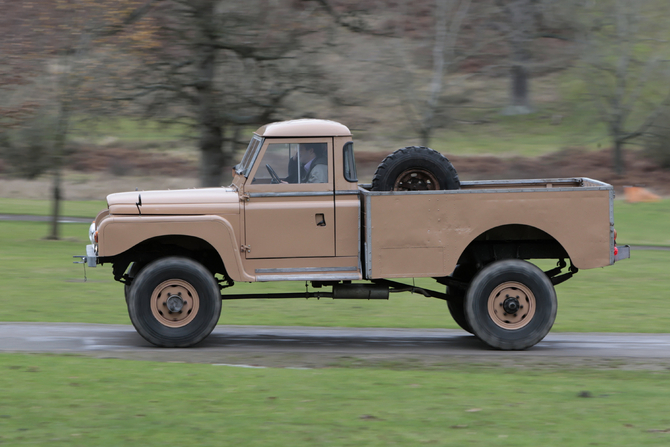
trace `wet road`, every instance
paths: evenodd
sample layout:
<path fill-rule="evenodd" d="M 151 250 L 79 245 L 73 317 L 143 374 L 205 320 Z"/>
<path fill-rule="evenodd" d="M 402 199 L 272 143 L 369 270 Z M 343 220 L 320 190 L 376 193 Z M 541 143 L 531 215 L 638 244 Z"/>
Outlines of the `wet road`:
<path fill-rule="evenodd" d="M 231 326 L 218 326 L 206 340 L 196 347 L 185 349 L 164 349 L 154 347 L 140 337 L 131 325 L 112 325 L 73 323 L 0 323 L 0 352 L 82 353 L 87 355 L 167 361 L 203 362 L 214 363 L 239 354 L 259 358 L 266 356 L 280 357 L 326 355 L 332 357 L 364 357 L 372 355 L 403 358 L 437 356 L 445 359 L 451 356 L 466 357 L 476 360 L 499 357 L 544 360 L 552 358 L 615 359 L 619 361 L 653 359 L 670 362 L 670 334 L 564 333 L 551 333 L 540 343 L 527 351 L 507 352 L 489 349 L 474 337 L 460 330 L 424 329 L 323 328 L 307 327 Z"/>

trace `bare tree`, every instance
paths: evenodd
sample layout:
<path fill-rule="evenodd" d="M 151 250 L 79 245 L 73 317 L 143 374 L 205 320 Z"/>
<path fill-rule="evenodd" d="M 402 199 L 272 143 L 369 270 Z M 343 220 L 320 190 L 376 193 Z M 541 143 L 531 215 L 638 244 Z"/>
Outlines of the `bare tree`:
<path fill-rule="evenodd" d="M 197 133 L 200 153 L 200 180 L 202 186 L 221 186 L 223 168 L 231 164 L 242 126 L 263 124 L 282 114 L 284 101 L 295 92 L 311 93 L 328 91 L 328 84 L 316 63 L 320 19 L 309 7 L 282 0 L 273 2 L 254 0 L 242 3 L 211 0 L 164 0 L 150 15 L 159 25 L 159 45 L 143 50 L 139 56 L 141 66 L 123 79 L 124 97 L 144 106 L 147 115 L 172 122 L 178 121 L 193 125 Z"/>
<path fill-rule="evenodd" d="M 27 174 L 33 177 L 47 171 L 52 176 L 51 201 L 52 207 L 50 231 L 47 238 L 58 239 L 60 210 L 62 195 L 62 170 L 69 151 L 68 138 L 72 125 L 72 118 L 75 113 L 84 114 L 92 109 L 92 104 L 99 100 L 99 86 L 96 82 L 102 67 L 96 60 L 93 49 L 108 43 L 110 38 L 117 35 L 126 26 L 135 22 L 144 12 L 152 0 L 64 0 L 56 4 L 44 0 L 27 20 L 15 20 L 25 14 L 24 6 L 18 2 L 6 6 L 4 19 L 8 21 L 14 44 L 8 51 L 10 60 L 31 67 L 29 79 L 24 76 L 21 81 L 30 83 L 34 100 L 30 103 L 35 111 L 29 118 L 17 122 L 16 117 L 27 107 L 25 102 L 19 112 L 9 113 L 3 109 L 2 116 L 13 118 L 18 138 L 6 139 L 6 145 L 14 145 L 19 158 L 31 164 Z M 27 156 L 23 153 L 25 149 L 34 149 Z M 9 68 L 15 72 L 19 64 Z"/>
<path fill-rule="evenodd" d="M 612 0 L 608 2 L 588 3 L 584 7 L 583 38 L 584 46 L 582 64 L 589 93 L 598 111 L 598 119 L 605 124 L 613 146 L 613 165 L 617 174 L 623 174 L 625 168 L 623 156 L 624 145 L 643 135 L 667 107 L 670 100 L 670 72 L 667 36 L 668 32 L 667 14 L 669 6 L 645 0 L 634 2 L 623 0 Z"/>
<path fill-rule="evenodd" d="M 486 47 L 501 38 L 488 24 L 491 2 L 483 1 L 474 4 L 469 0 L 435 0 L 434 26 L 430 35 L 425 37 L 431 39 L 430 70 L 420 70 L 414 60 L 415 49 L 412 40 L 406 37 L 400 28 L 394 40 L 394 60 L 389 63 L 397 69 L 403 108 L 408 119 L 419 136 L 422 145 L 427 146 L 437 128 L 446 127 L 448 121 L 454 119 L 451 109 L 460 106 L 448 96 L 463 93 L 465 80 L 478 72 L 463 73 L 459 71 L 463 63 L 470 58 L 480 56 Z M 463 32 L 467 28 L 467 35 Z"/>
<path fill-rule="evenodd" d="M 509 103 L 503 110 L 504 115 L 521 115 L 530 113 L 534 110 L 531 98 L 531 83 L 533 76 L 540 72 L 564 69 L 576 58 L 577 53 L 574 49 L 575 15 L 577 7 L 584 0 L 495 0 L 499 10 L 494 16 L 494 26 L 499 32 L 508 49 L 508 57 L 504 65 L 509 68 Z M 569 49 L 563 55 L 556 51 L 547 52 L 547 48 L 543 44 L 548 39 L 556 39 L 568 44 Z"/>
<path fill-rule="evenodd" d="M 429 92 L 423 108 L 423 112 L 415 121 L 419 131 L 422 145 L 428 146 L 433 131 L 436 125 L 435 120 L 436 111 L 439 105 L 439 101 L 444 91 L 445 74 L 454 72 L 458 67 L 459 58 L 456 57 L 456 43 L 460 33 L 463 22 L 470 6 L 472 0 L 438 0 L 437 4 L 435 32 L 435 39 L 433 49 L 433 69 Z M 416 112 L 416 102 L 413 101 L 413 105 Z"/>
<path fill-rule="evenodd" d="M 537 23 L 536 25 L 537 5 L 537 0 L 497 0 L 502 9 L 505 19 L 501 24 L 508 43 L 510 55 L 509 59 L 510 71 L 509 75 L 510 83 L 510 103 L 502 113 L 509 115 L 527 114 L 532 112 L 529 87 L 531 74 L 530 67 L 532 60 L 532 43 L 536 37 Z"/>

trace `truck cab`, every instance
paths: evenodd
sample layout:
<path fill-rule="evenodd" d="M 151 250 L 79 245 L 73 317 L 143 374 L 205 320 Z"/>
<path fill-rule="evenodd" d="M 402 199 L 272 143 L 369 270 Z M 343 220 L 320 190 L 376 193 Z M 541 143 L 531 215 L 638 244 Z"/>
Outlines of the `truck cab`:
<path fill-rule="evenodd" d="M 296 120 L 263 126 L 255 133 L 241 162 L 235 167 L 233 184 L 241 198 L 240 238 L 244 252 L 245 270 L 259 281 L 282 280 L 308 280 L 329 278 L 340 280 L 362 279 L 359 261 L 360 246 L 358 224 L 360 216 L 360 205 L 351 131 L 346 126 L 332 121 L 316 120 Z M 317 179 L 314 175 L 315 167 L 323 172 Z"/>

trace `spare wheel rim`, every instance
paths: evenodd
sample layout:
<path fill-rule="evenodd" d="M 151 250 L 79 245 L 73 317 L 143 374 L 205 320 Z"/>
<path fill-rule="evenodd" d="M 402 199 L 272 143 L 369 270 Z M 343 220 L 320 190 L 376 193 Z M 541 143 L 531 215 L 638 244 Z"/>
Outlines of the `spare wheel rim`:
<path fill-rule="evenodd" d="M 412 168 L 406 170 L 399 175 L 395 181 L 393 190 L 398 191 L 432 190 L 437 190 L 439 187 L 439 183 L 436 177 L 428 170 L 417 168 Z"/>

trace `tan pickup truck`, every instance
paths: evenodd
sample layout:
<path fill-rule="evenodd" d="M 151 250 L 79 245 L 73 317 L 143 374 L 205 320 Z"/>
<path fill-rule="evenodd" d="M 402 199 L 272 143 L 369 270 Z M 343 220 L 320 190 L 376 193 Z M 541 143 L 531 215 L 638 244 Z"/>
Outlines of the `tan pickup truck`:
<path fill-rule="evenodd" d="M 379 166 L 370 186 L 358 184 L 351 131 L 340 123 L 321 120 L 296 120 L 265 125 L 256 131 L 240 163 L 234 169 L 234 180 L 229 187 L 164 191 L 137 191 L 108 195 L 108 208 L 99 214 L 89 230 L 91 242 L 81 260 L 91 266 L 112 263 L 114 279 L 124 283 L 129 314 L 136 329 L 145 339 L 158 346 L 179 347 L 194 345 L 209 335 L 220 318 L 222 299 L 320 297 L 348 299 L 388 299 L 390 292 L 408 291 L 444 300 L 457 324 L 489 345 L 501 349 L 525 349 L 539 342 L 550 331 L 556 315 L 557 301 L 554 287 L 580 270 L 606 266 L 630 256 L 629 246 L 617 247 L 613 219 L 613 187 L 588 178 L 460 182 L 452 164 L 442 155 L 425 147 L 407 147 L 388 156 Z M 312 286 L 296 293 L 243 294 L 229 293 L 235 282 L 266 282 L 270 281 L 299 281 Z M 395 279 L 433 277 L 440 291 L 410 286 Z M 556 267 L 544 272 L 527 260 L 555 259 Z"/>

